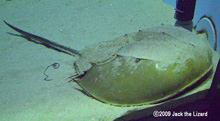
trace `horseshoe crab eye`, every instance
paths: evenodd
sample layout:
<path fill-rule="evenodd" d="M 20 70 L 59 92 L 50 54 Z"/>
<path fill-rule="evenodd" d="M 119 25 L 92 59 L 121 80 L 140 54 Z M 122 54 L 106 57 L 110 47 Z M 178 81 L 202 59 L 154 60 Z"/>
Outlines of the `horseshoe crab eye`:
<path fill-rule="evenodd" d="M 137 58 L 136 58 L 135 62 L 137 63 L 140 62 L 141 59 Z"/>

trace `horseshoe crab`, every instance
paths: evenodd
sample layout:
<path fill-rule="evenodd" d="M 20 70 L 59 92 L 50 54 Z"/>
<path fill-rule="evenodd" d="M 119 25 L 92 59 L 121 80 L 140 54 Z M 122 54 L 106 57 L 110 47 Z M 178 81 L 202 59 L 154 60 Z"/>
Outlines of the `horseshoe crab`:
<path fill-rule="evenodd" d="M 198 81 L 210 72 L 213 68 L 212 59 L 212 52 L 206 41 L 199 38 L 194 34 L 180 27 L 168 26 L 163 25 L 143 30 L 139 30 L 139 32 L 128 34 L 110 41 L 105 41 L 86 48 L 80 51 L 75 50 L 53 42 L 43 38 L 24 31 L 15 27 L 4 21 L 9 27 L 20 33 L 25 37 L 33 41 L 67 54 L 78 57 L 78 59 L 73 63 L 75 74 L 72 79 L 89 94 L 96 99 L 103 102 L 115 105 L 123 106 L 127 106 L 147 104 L 155 103 L 162 100 L 167 99 L 178 94 Z"/>

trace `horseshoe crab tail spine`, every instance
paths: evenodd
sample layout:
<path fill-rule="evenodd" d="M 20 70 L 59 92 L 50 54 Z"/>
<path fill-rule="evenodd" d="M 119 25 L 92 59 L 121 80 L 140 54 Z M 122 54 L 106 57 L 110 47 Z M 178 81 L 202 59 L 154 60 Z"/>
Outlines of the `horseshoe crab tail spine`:
<path fill-rule="evenodd" d="M 3 22 L 8 25 L 11 28 L 24 36 L 21 37 L 23 37 L 30 41 L 34 42 L 34 43 L 43 45 L 49 48 L 53 49 L 57 51 L 62 52 L 66 54 L 68 54 L 74 56 L 79 56 L 81 55 L 80 52 L 74 49 L 67 47 L 51 41 L 49 40 L 36 35 L 26 32 L 18 28 L 13 26 L 5 21 Z"/>

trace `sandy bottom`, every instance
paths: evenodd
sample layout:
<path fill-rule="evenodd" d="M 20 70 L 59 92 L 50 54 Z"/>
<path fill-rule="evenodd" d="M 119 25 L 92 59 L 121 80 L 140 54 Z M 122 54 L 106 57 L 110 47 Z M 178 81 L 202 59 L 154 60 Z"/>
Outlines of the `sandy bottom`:
<path fill-rule="evenodd" d="M 0 0 L 0 7 L 0 57 L 0 121 L 12 120 L 16 121 L 33 121 L 37 120 L 42 121 L 56 120 L 95 121 L 111 121 L 131 110 L 137 107 L 117 107 L 99 102 L 83 94 L 74 88 L 81 89 L 76 83 L 67 83 L 69 79 L 67 78 L 73 74 L 72 65 L 75 59 L 70 56 L 27 41 L 24 38 L 7 34 L 7 32 L 18 34 L 4 24 L 2 19 L 17 27 L 40 36 L 47 38 L 56 42 L 75 49 L 80 50 L 87 46 L 103 41 L 110 40 L 128 33 L 135 32 L 142 29 L 162 24 L 173 25 L 175 21 L 173 17 L 174 13 L 173 7 L 162 2 L 162 0 L 140 0 L 136 1 L 132 0 L 62 0 L 14 0 L 10 1 L 4 0 Z M 48 73 L 52 81 L 44 81 L 45 76 L 44 73 L 45 68 L 56 62 L 60 64 L 60 68 L 56 70 L 49 70 Z"/>

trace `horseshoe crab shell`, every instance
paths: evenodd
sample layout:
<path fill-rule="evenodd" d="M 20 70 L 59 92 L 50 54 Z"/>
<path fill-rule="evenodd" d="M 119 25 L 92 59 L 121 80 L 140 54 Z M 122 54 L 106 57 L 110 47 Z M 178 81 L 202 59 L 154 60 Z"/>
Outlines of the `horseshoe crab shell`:
<path fill-rule="evenodd" d="M 173 96 L 177 94 L 195 83 L 212 70 L 212 53 L 206 41 L 202 40 L 187 30 L 181 28 L 169 26 L 160 26 L 140 31 L 132 35 L 133 41 L 120 49 L 117 53 L 117 57 L 110 62 L 99 65 L 93 66 L 77 83 L 91 95 L 101 101 L 116 105 L 133 105 L 154 103 Z"/>
<path fill-rule="evenodd" d="M 74 63 L 75 75 L 73 80 L 89 94 L 97 100 L 111 104 L 125 106 L 146 104 L 153 103 L 172 97 L 198 81 L 212 70 L 212 52 L 207 42 L 199 38 L 192 33 L 182 28 L 171 26 L 166 26 L 162 25 L 126 35 L 117 39 L 100 43 L 86 48 L 81 51 L 75 50 L 58 44 L 38 36 L 28 33 L 13 26 L 5 22 L 8 26 L 34 41 L 51 48 L 71 55 L 77 56 L 78 58 Z"/>

